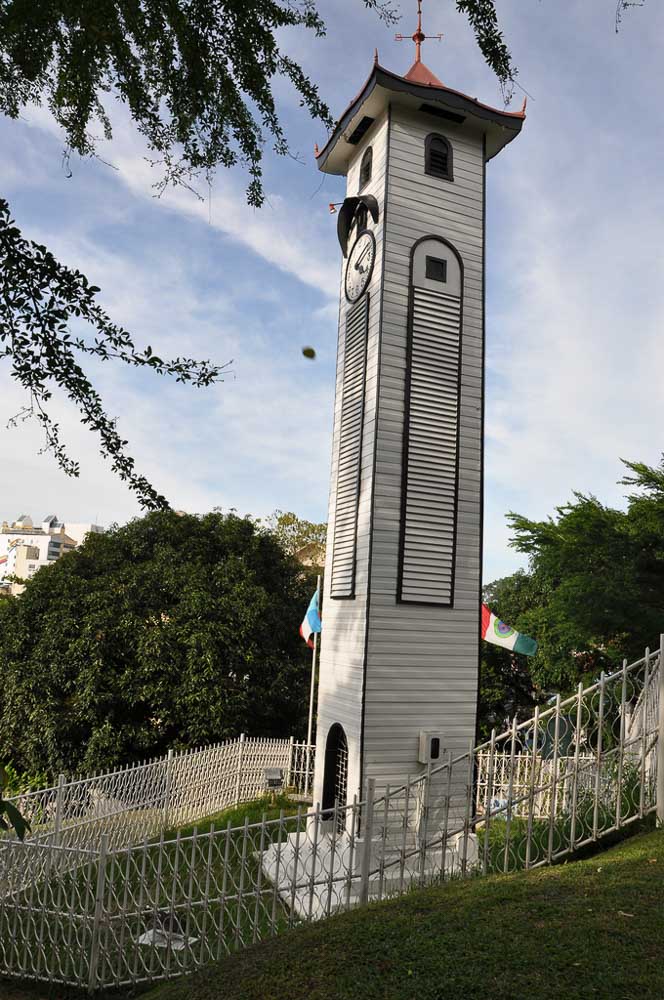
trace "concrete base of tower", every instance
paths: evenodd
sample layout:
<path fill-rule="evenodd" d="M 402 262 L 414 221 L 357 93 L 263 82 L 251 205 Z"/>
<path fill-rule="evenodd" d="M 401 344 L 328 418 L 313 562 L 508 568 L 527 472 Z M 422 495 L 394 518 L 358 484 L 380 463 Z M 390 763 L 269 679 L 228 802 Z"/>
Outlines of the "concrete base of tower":
<path fill-rule="evenodd" d="M 352 907 L 363 901 L 382 899 L 398 895 L 410 887 L 423 886 L 458 877 L 478 867 L 478 842 L 475 834 L 468 834 L 464 844 L 463 833 L 451 838 L 444 850 L 441 844 L 428 847 L 418 846 L 414 838 L 404 847 L 391 849 L 382 836 L 373 839 L 368 847 L 362 837 L 353 838 L 345 832 L 335 834 L 327 831 L 315 843 L 304 833 L 291 833 L 283 843 L 271 845 L 263 855 L 262 865 L 263 875 L 274 885 L 285 908 L 300 919 L 315 920 Z"/>

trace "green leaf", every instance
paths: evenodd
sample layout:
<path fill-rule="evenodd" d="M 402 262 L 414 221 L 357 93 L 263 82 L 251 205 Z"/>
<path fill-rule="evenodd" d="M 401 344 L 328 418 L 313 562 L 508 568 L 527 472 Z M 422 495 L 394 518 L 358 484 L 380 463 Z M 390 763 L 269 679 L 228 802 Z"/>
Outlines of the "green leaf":
<path fill-rule="evenodd" d="M 23 840 L 26 834 L 30 829 L 30 825 L 23 817 L 17 808 L 11 803 L 0 798 L 0 813 L 6 815 L 10 823 L 13 827 L 19 839 Z"/>

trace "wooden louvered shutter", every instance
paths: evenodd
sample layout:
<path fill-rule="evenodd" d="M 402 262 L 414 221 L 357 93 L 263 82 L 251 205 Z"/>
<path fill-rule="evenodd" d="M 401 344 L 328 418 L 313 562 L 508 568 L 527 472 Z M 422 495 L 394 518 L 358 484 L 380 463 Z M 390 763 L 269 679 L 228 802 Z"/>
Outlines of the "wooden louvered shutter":
<path fill-rule="evenodd" d="M 331 594 L 332 598 L 349 598 L 354 597 L 357 524 L 361 466 L 362 432 L 363 425 L 369 298 L 366 294 L 348 313 L 346 322 L 342 398 L 336 488 L 336 497 L 333 546 Z"/>
<path fill-rule="evenodd" d="M 452 159 L 452 148 L 448 140 L 443 136 L 432 134 L 425 139 L 425 172 L 432 176 L 449 180 L 453 180 Z"/>
<path fill-rule="evenodd" d="M 409 352 L 410 356 L 407 393 L 405 454 L 404 458 L 401 563 L 399 596 L 402 601 L 449 605 L 453 602 L 458 463 L 461 297 L 422 288 L 413 288 Z"/>
<path fill-rule="evenodd" d="M 446 144 L 439 140 L 434 140 L 431 145 L 430 152 L 430 168 L 431 172 L 443 177 L 447 176 L 448 170 L 448 152 Z"/>

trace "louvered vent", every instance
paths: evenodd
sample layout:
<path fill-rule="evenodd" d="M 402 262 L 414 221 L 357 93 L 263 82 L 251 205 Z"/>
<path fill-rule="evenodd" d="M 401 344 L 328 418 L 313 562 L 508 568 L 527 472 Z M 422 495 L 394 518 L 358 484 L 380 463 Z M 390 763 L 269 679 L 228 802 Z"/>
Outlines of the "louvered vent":
<path fill-rule="evenodd" d="M 337 476 L 332 568 L 331 597 L 336 598 L 354 597 L 357 523 L 360 479 L 369 301 L 368 294 L 349 311 L 346 322 L 341 416 Z"/>
<path fill-rule="evenodd" d="M 368 147 L 363 155 L 361 163 L 359 184 L 361 188 L 370 181 L 372 174 L 372 147 Z"/>
<path fill-rule="evenodd" d="M 432 176 L 449 180 L 453 180 L 452 167 L 452 148 L 449 142 L 444 136 L 433 134 L 426 137 L 425 146 L 425 172 Z"/>
<path fill-rule="evenodd" d="M 432 144 L 430 152 L 430 172 L 442 176 L 446 176 L 448 172 L 448 152 L 446 147 L 441 144 Z"/>
<path fill-rule="evenodd" d="M 461 298 L 421 288 L 414 288 L 410 348 L 406 452 L 404 458 L 404 489 L 402 519 L 400 599 L 404 601 L 451 605 L 453 601 L 455 539 L 458 471 L 457 467 L 458 445 L 461 306 Z"/>

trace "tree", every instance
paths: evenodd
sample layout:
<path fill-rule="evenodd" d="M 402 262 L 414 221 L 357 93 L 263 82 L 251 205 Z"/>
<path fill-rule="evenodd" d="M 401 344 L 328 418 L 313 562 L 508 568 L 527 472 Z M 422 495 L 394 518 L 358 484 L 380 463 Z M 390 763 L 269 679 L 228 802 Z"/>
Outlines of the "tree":
<path fill-rule="evenodd" d="M 0 604 L 0 668 L 3 678 L 3 697 L 0 709 L 0 759 L 11 759 L 18 771 L 88 771 L 166 752 L 169 747 L 190 747 L 245 733 L 280 736 L 298 733 L 306 719 L 309 653 L 298 635 L 298 625 L 310 595 L 310 582 L 272 536 L 247 518 L 215 513 L 200 517 L 157 511 L 102 535 L 90 535 L 81 547 L 36 573 L 21 596 Z"/>
<path fill-rule="evenodd" d="M 555 691 L 571 692 L 579 681 L 591 682 L 602 672 L 618 669 L 623 659 L 637 660 L 646 645 L 655 643 L 664 626 L 664 460 L 659 470 L 640 463 L 625 463 L 631 474 L 622 481 L 637 490 L 628 496 L 627 511 L 606 507 L 596 497 L 575 494 L 572 501 L 556 509 L 555 516 L 537 522 L 514 513 L 507 515 L 513 530 L 512 545 L 529 556 L 529 573 L 520 572 L 486 587 L 486 595 L 505 621 L 538 639 L 538 652 L 528 663 L 534 689 L 542 697 Z"/>
<path fill-rule="evenodd" d="M 509 727 L 511 719 L 517 716 L 522 719 L 530 716 L 538 700 L 529 671 L 528 658 L 511 653 L 507 650 L 487 642 L 482 642 L 477 727 L 480 741 L 488 740 L 492 729 L 502 732 Z"/>
<path fill-rule="evenodd" d="M 307 111 L 329 129 L 332 117 L 317 88 L 279 42 L 287 29 L 300 27 L 320 36 L 326 29 L 313 0 L 172 0 L 167 5 L 141 0 L 52 0 L 48 3 L 0 0 L 0 112 L 16 120 L 31 103 L 45 103 L 61 128 L 67 155 L 96 156 L 95 127 L 109 140 L 113 132 L 107 105 L 117 99 L 127 106 L 161 173 L 156 185 L 158 192 L 170 183 L 190 186 L 199 174 L 209 179 L 217 169 L 243 165 L 249 173 L 248 202 L 259 207 L 263 202 L 262 163 L 268 137 L 276 154 L 289 155 L 289 145 L 277 112 L 273 92 L 274 77 L 289 80 Z M 148 348 L 139 351 L 128 333 L 113 324 L 96 302 L 97 287 L 59 262 L 45 248 L 26 240 L 12 220 L 7 202 L 0 197 L 0 357 L 10 360 L 10 374 L 26 391 L 26 405 L 13 422 L 33 416 L 45 431 L 45 447 L 68 475 L 79 475 L 78 463 L 68 456 L 48 407 L 53 385 L 61 388 L 77 406 L 83 422 L 99 434 L 102 452 L 148 510 L 167 507 L 167 501 L 134 467 L 123 440 L 77 360 L 80 353 L 142 366 L 201 387 L 219 379 L 224 367 L 184 358 L 165 363 Z M 514 72 L 508 50 L 499 31 L 493 0 L 457 0 L 457 9 L 469 18 L 484 56 L 504 84 L 510 81 Z M 395 12 L 385 0 L 362 0 L 388 22 L 395 21 Z M 92 342 L 70 332 L 71 321 L 86 319 L 95 330 Z"/>
<path fill-rule="evenodd" d="M 322 572 L 325 560 L 325 552 L 327 532 L 327 526 L 326 522 L 314 523 L 300 518 L 294 513 L 277 510 L 266 520 L 266 526 L 273 534 L 285 552 L 298 558 L 301 563 L 316 572 Z"/>
<path fill-rule="evenodd" d="M 480 739 L 488 739 L 492 728 L 502 731 L 514 716 L 528 717 L 541 696 L 531 674 L 530 658 L 517 654 L 488 642 L 482 641 L 480 647 L 480 680 L 478 706 L 478 727 Z M 529 630 L 527 612 L 541 603 L 541 598 L 536 581 L 522 570 L 511 576 L 494 581 L 483 588 L 483 600 L 497 616 L 513 627 L 525 632 Z"/>
<path fill-rule="evenodd" d="M 59 426 L 50 417 L 47 406 L 52 394 L 52 383 L 62 389 L 78 408 L 83 423 L 99 434 L 101 454 L 110 459 L 112 468 L 135 491 L 143 507 L 155 509 L 168 507 L 168 502 L 144 477 L 136 472 L 134 460 L 126 452 L 126 441 L 121 438 L 114 421 L 105 412 L 100 398 L 77 360 L 77 355 L 94 356 L 104 361 L 117 360 L 133 366 L 150 368 L 156 373 L 198 386 L 206 386 L 220 379 L 224 367 L 181 357 L 167 362 L 153 353 L 151 347 L 139 352 L 127 331 L 114 324 L 94 299 L 99 288 L 90 285 L 84 275 L 61 265 L 45 247 L 24 239 L 10 217 L 7 202 L 0 199 L 0 356 L 11 359 L 13 378 L 27 391 L 28 405 L 10 421 L 15 424 L 29 416 L 36 416 L 45 431 L 45 448 L 53 453 L 62 469 L 69 475 L 78 476 L 80 466 L 69 457 L 60 437 Z M 80 319 L 87 321 L 96 331 L 91 342 L 78 332 Z M 77 334 L 70 333 L 69 322 L 77 321 Z"/>
<path fill-rule="evenodd" d="M 25 820 L 17 807 L 11 802 L 4 798 L 8 784 L 8 777 L 4 768 L 0 767 L 0 830 L 6 831 L 13 829 L 18 837 L 23 840 L 26 832 L 30 831 L 30 824 Z"/>
<path fill-rule="evenodd" d="M 615 25 L 616 33 L 619 32 L 624 13 L 631 8 L 645 6 L 647 0 L 616 0 Z"/>

